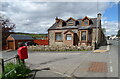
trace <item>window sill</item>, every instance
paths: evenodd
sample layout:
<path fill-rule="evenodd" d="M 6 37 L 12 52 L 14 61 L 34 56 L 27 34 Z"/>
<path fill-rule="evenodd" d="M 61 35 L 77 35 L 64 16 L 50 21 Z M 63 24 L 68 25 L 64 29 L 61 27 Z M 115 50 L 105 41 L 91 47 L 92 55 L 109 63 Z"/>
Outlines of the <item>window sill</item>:
<path fill-rule="evenodd" d="M 87 42 L 86 40 L 81 40 L 83 41 L 79 41 L 82 43 Z"/>
<path fill-rule="evenodd" d="M 93 41 L 89 41 L 83 40 L 84 41 L 80 41 L 80 43 L 92 42 Z"/>
<path fill-rule="evenodd" d="M 55 40 L 55 42 L 64 42 L 61 40 Z"/>

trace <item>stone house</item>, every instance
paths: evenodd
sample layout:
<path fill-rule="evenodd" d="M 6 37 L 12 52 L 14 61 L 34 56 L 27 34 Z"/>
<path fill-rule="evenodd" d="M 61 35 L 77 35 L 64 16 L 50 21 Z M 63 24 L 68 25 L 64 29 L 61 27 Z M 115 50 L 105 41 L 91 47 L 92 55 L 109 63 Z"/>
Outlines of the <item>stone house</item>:
<path fill-rule="evenodd" d="M 80 19 L 75 19 L 71 17 L 66 20 L 63 20 L 56 17 L 55 22 L 48 30 L 48 33 L 49 45 L 53 45 L 54 46 L 59 45 L 63 45 L 72 46 L 76 45 L 81 46 L 79 45 L 95 46 L 95 45 L 97 46 L 103 44 L 101 43 L 105 41 L 105 36 L 102 30 L 101 23 L 101 14 L 99 14 L 101 13 L 97 14 L 97 18 L 90 18 L 86 16 L 84 18 Z"/>

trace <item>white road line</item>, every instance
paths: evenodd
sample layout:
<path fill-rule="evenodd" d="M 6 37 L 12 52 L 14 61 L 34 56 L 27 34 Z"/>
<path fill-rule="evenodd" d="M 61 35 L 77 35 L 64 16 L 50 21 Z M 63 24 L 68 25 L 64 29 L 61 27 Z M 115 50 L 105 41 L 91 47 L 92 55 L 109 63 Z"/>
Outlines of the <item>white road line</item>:
<path fill-rule="evenodd" d="M 110 72 L 113 72 L 113 68 L 114 67 L 110 66 Z"/>
<path fill-rule="evenodd" d="M 108 50 L 110 50 L 110 46 L 108 44 L 107 49 Z"/>
<path fill-rule="evenodd" d="M 110 46 L 111 45 L 107 45 L 107 49 L 105 50 L 110 50 Z M 109 44 L 109 41 L 107 41 L 108 43 Z"/>
<path fill-rule="evenodd" d="M 111 59 L 109 62 L 110 63 L 112 63 Z"/>

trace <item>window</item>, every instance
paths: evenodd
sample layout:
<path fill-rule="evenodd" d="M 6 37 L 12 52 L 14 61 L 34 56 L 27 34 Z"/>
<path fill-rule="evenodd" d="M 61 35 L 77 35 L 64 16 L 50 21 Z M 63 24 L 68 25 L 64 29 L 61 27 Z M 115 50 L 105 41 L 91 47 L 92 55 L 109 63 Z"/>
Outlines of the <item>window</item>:
<path fill-rule="evenodd" d="M 66 40 L 72 40 L 71 34 L 66 34 Z"/>
<path fill-rule="evenodd" d="M 81 40 L 86 40 L 86 31 L 82 31 L 81 34 Z"/>
<path fill-rule="evenodd" d="M 68 22 L 69 27 L 70 26 L 73 26 L 74 24 L 74 22 Z"/>
<path fill-rule="evenodd" d="M 61 22 L 60 22 L 58 27 L 62 27 L 63 23 Z"/>
<path fill-rule="evenodd" d="M 62 33 L 55 33 L 55 40 L 58 41 L 62 41 Z"/>
<path fill-rule="evenodd" d="M 84 25 L 88 25 L 88 21 L 84 21 Z"/>

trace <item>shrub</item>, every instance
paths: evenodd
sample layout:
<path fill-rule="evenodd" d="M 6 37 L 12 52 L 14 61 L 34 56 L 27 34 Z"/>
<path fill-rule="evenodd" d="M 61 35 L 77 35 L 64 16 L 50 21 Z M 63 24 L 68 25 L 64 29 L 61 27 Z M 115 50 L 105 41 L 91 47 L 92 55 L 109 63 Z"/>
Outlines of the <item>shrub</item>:
<path fill-rule="evenodd" d="M 8 62 L 5 66 L 5 71 L 2 75 L 2 79 L 21 79 L 25 77 L 30 75 L 29 72 L 30 74 L 31 70 L 23 64 L 22 63 L 20 64 L 15 64 L 11 62 L 9 64 Z M 9 73 L 9 74 L 8 75 L 8 73 Z"/>

